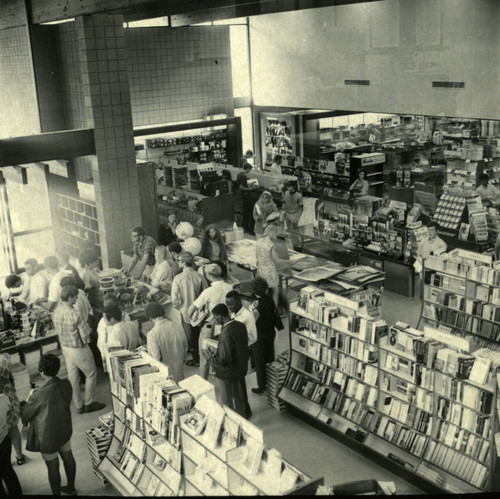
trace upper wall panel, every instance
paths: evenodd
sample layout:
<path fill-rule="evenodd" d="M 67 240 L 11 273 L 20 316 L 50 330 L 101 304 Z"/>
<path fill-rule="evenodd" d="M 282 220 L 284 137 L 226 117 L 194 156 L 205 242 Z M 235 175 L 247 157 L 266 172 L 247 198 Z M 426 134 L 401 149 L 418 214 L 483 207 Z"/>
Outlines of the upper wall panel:
<path fill-rule="evenodd" d="M 324 8 L 252 17 L 250 21 L 253 95 L 256 104 L 265 105 L 444 115 L 498 119 L 500 115 L 500 34 L 500 2 L 496 0 L 386 0 L 381 2 Z M 454 89 L 432 88 L 432 81 L 464 82 L 464 88 Z M 345 80 L 370 80 L 370 86 L 345 85 Z"/>

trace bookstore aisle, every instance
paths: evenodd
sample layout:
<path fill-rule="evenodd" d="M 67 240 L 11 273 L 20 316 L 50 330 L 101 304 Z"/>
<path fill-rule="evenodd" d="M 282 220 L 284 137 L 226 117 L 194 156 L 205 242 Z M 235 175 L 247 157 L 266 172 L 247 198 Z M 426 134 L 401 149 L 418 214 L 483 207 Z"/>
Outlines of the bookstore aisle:
<path fill-rule="evenodd" d="M 255 374 L 250 374 L 247 378 L 249 397 L 253 412 L 252 423 L 264 430 L 265 439 L 268 445 L 279 450 L 284 458 L 304 472 L 313 477 L 324 477 L 327 485 L 372 478 L 382 481 L 394 481 L 398 494 L 420 494 L 421 490 L 339 442 L 284 411 L 279 413 L 269 406 L 265 395 L 259 396 L 250 392 L 250 388 L 255 385 Z M 76 485 L 79 495 L 119 495 L 117 491 L 109 485 L 104 487 L 93 473 L 87 444 L 86 431 L 98 425 L 98 416 L 111 411 L 111 398 L 107 376 L 99 371 L 97 399 L 106 401 L 106 406 L 101 412 L 79 415 L 73 410 L 73 430 L 72 446 L 77 464 L 77 474 Z M 45 466 L 39 454 L 24 451 L 28 459 L 26 464 L 22 466 L 14 465 L 25 494 L 50 494 Z M 383 309 L 389 323 L 401 318 L 403 311 L 405 320 L 413 325 L 417 324 L 420 310 L 420 300 L 414 300 L 386 291 L 383 296 Z M 288 348 L 289 335 L 283 330 L 278 336 L 276 351 L 281 352 Z M 186 375 L 196 374 L 196 368 L 187 368 Z"/>

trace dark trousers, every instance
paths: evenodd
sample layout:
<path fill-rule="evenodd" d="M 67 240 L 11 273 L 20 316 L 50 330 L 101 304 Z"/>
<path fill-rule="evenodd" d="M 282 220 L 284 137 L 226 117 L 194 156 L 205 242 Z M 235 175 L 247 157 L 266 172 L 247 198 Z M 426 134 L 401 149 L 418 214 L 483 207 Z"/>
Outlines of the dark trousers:
<path fill-rule="evenodd" d="M 6 496 L 4 486 L 5 485 L 8 495 L 17 496 L 22 496 L 22 491 L 21 486 L 18 478 L 11 464 L 11 440 L 8 434 L 0 444 L 0 497 Z"/>
<path fill-rule="evenodd" d="M 266 389 L 266 365 L 275 360 L 274 343 L 274 339 L 262 339 L 258 338 L 251 348 L 252 348 L 255 364 L 258 388 L 261 389 Z"/>
<path fill-rule="evenodd" d="M 252 413 L 250 406 L 249 406 L 247 390 L 245 378 L 244 376 L 241 381 L 241 384 L 243 395 L 244 404 L 245 416 L 247 419 L 251 417 Z M 252 366 L 253 366 L 253 349 L 252 351 L 253 346 L 249 346 L 249 355 Z"/>
<path fill-rule="evenodd" d="M 182 319 L 182 323 L 184 331 L 186 335 L 188 343 L 188 348 L 192 355 L 194 361 L 199 363 L 200 359 L 200 355 L 198 342 L 200 333 L 200 326 L 193 326 Z"/>
<path fill-rule="evenodd" d="M 254 228 L 253 209 L 255 202 L 252 197 L 250 193 L 242 191 L 242 224 L 245 231 L 249 233 L 253 234 Z"/>
<path fill-rule="evenodd" d="M 219 398 L 220 403 L 230 408 L 243 417 L 246 417 L 243 398 L 241 382 L 229 380 L 226 379 L 215 378 L 216 385 L 218 386 Z"/>

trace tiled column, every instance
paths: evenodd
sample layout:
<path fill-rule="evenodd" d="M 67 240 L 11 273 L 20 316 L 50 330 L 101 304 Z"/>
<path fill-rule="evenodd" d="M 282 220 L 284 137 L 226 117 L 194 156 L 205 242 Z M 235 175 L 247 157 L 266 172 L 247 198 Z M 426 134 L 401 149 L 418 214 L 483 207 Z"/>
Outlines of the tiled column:
<path fill-rule="evenodd" d="M 92 164 L 92 171 L 95 189 L 103 266 L 121 268 L 120 250 L 131 248 L 130 229 L 141 222 L 138 180 L 136 171 L 132 119 L 125 47 L 125 36 L 122 16 L 101 14 L 77 18 L 78 44 L 84 92 L 87 126 L 95 128 L 96 157 Z"/>

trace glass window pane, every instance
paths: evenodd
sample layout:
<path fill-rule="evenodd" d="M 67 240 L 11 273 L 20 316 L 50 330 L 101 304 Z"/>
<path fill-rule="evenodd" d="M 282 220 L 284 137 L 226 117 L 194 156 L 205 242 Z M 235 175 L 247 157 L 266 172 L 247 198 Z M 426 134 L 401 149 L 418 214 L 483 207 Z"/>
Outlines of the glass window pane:
<path fill-rule="evenodd" d="M 48 194 L 48 190 L 44 170 L 34 165 L 27 166 L 28 184 L 23 185 L 14 179 L 19 176 L 12 168 L 7 168 L 4 174 L 6 180 L 8 203 L 12 226 L 13 233 L 46 227 L 52 225 Z"/>
<path fill-rule="evenodd" d="M 232 67 L 233 93 L 233 97 L 251 97 L 250 86 L 250 74 L 248 52 L 248 41 L 247 26 L 240 25 L 242 26 L 230 26 L 231 63 Z"/>
<path fill-rule="evenodd" d="M 242 145 L 243 153 L 249 149 L 254 151 L 253 134 L 253 124 L 251 108 L 249 106 L 244 108 L 236 108 L 234 111 L 235 116 L 241 117 L 242 129 Z"/>
<path fill-rule="evenodd" d="M 18 267 L 23 267 L 25 261 L 29 258 L 34 258 L 41 262 L 48 256 L 55 254 L 54 234 L 52 230 L 48 230 L 42 232 L 14 237 L 14 242 Z"/>

